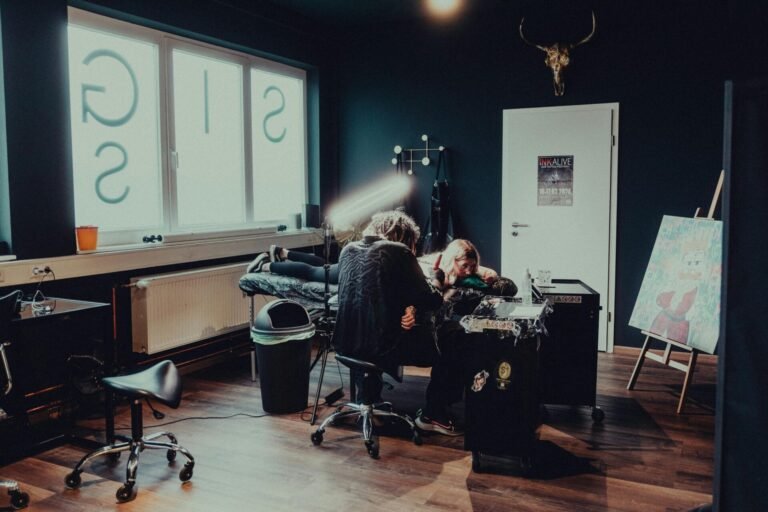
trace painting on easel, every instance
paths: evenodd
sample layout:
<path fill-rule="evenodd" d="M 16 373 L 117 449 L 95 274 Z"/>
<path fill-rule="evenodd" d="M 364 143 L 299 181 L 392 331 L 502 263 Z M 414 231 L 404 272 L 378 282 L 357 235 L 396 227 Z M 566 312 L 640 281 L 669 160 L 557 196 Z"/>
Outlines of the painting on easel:
<path fill-rule="evenodd" d="M 722 222 L 708 219 L 664 216 L 654 245 L 649 263 L 629 323 L 630 325 L 710 354 L 714 353 L 719 335 L 722 243 Z"/>

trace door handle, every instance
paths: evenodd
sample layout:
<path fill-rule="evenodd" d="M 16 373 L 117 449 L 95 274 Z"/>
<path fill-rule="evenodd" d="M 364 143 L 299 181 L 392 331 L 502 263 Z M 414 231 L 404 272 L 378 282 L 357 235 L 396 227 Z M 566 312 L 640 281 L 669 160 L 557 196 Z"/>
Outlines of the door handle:
<path fill-rule="evenodd" d="M 514 222 L 511 225 L 511 227 L 515 228 L 524 227 L 531 227 L 527 224 L 525 224 Z"/>

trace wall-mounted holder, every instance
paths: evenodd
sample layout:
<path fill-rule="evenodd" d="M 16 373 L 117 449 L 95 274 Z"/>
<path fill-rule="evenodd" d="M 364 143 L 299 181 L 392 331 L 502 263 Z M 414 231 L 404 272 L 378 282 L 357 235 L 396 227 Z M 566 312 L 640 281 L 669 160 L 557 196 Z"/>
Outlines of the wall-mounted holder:
<path fill-rule="evenodd" d="M 441 152 L 446 149 L 444 146 L 430 147 L 428 135 L 425 134 L 420 137 L 425 144 L 424 148 L 404 148 L 398 144 L 394 148 L 395 157 L 390 161 L 395 165 L 398 172 L 404 172 L 411 176 L 414 173 L 413 166 L 413 162 L 419 162 L 424 166 L 429 166 L 434 160 L 429 156 L 434 152 Z M 414 152 L 416 156 L 414 159 Z"/>

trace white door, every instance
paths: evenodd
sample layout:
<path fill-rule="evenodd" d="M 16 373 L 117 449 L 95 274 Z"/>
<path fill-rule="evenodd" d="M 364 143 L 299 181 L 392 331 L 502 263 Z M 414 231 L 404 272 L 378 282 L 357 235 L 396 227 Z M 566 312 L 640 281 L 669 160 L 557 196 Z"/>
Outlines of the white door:
<path fill-rule="evenodd" d="M 535 278 L 539 270 L 550 270 L 552 278 L 579 279 L 599 293 L 602 309 L 600 313 L 599 349 L 612 351 L 613 337 L 614 275 L 618 123 L 618 103 L 589 105 L 505 110 L 503 114 L 502 207 L 502 274 L 516 281 L 520 281 L 527 267 Z"/>

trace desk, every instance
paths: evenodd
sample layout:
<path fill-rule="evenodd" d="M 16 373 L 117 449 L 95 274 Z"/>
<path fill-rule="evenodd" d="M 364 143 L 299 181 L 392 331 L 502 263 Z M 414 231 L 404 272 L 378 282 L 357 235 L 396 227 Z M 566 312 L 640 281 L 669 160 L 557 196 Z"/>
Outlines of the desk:
<path fill-rule="evenodd" d="M 543 295 L 552 304 L 553 312 L 548 318 L 546 324 L 548 335 L 542 338 L 541 353 L 542 403 L 552 405 L 587 406 L 592 407 L 592 417 L 595 422 L 601 422 L 605 414 L 596 404 L 598 348 L 598 335 L 600 307 L 600 295 L 582 281 L 570 279 L 553 279 L 551 286 L 539 288 Z"/>
<path fill-rule="evenodd" d="M 104 372 L 110 372 L 114 365 L 115 349 L 111 327 L 111 304 L 52 297 L 32 307 L 32 303 L 24 302 L 21 311 L 12 321 L 8 357 L 13 376 L 13 388 L 2 404 L 9 416 L 0 423 L 3 428 L 0 443 L 4 445 L 0 455 L 3 459 L 14 459 L 54 443 L 68 440 L 62 420 L 73 418 L 76 407 L 72 391 L 70 371 L 67 361 L 70 355 L 87 355 L 94 356 L 104 362 Z M 112 440 L 114 433 L 111 400 L 106 396 L 105 405 L 108 439 Z"/>

